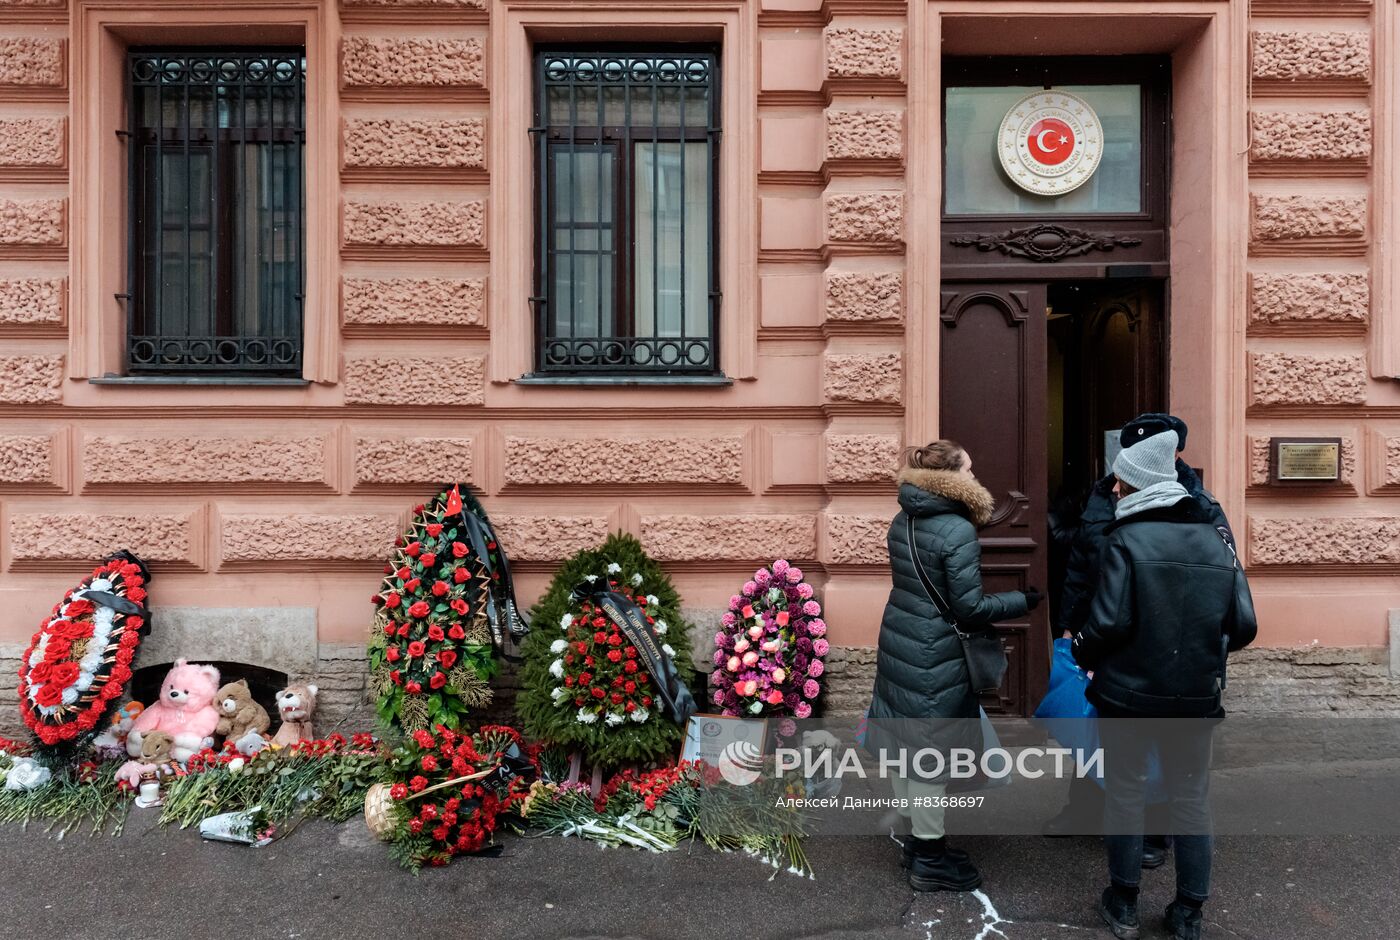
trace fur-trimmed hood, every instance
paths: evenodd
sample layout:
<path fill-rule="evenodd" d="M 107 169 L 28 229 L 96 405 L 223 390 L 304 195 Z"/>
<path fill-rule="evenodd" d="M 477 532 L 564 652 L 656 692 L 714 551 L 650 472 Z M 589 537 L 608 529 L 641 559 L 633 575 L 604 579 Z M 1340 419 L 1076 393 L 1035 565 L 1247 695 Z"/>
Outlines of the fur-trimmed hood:
<path fill-rule="evenodd" d="M 905 468 L 898 476 L 900 487 L 899 502 L 904 511 L 915 517 L 935 515 L 946 512 L 958 512 L 966 516 L 975 526 L 982 527 L 991 521 L 996 502 L 988 490 L 975 479 L 954 471 Z"/>

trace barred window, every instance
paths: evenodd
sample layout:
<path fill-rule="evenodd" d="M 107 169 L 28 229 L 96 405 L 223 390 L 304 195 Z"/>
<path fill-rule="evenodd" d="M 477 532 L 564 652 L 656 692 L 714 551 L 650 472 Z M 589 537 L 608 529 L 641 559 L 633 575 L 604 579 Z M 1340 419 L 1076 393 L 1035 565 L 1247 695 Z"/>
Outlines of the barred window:
<path fill-rule="evenodd" d="M 716 222 L 719 94 L 718 57 L 710 51 L 541 50 L 536 54 L 536 110 L 534 127 L 537 191 L 536 284 L 537 370 L 549 374 L 714 374 L 717 370 L 717 320 L 719 301 L 716 253 Z"/>
<path fill-rule="evenodd" d="M 304 214 L 303 170 L 305 57 L 302 49 L 217 50 L 132 49 L 127 58 L 128 108 L 129 236 L 127 372 L 131 373 L 301 375 Z"/>

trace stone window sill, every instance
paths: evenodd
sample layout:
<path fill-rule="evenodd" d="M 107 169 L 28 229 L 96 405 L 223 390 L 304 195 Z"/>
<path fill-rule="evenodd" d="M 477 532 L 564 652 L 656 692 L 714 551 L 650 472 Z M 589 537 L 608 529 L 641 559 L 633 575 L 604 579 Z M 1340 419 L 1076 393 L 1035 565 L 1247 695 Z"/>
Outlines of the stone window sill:
<path fill-rule="evenodd" d="M 639 386 L 654 387 L 725 387 L 734 385 L 734 379 L 724 375 L 689 376 L 647 375 L 591 375 L 577 376 L 529 373 L 515 380 L 513 384 L 545 386 L 580 386 L 613 387 Z"/>
<path fill-rule="evenodd" d="M 129 376 L 108 375 L 87 380 L 90 384 L 99 385 L 144 386 L 215 386 L 260 387 L 304 387 L 310 385 L 310 381 L 302 378 L 245 376 Z"/>

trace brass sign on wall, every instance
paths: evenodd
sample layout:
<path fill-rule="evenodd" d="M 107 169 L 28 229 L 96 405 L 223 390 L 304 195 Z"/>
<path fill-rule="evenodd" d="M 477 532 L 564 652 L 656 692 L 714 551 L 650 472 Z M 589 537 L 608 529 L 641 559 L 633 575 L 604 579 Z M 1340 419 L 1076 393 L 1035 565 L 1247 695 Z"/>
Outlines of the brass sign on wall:
<path fill-rule="evenodd" d="M 1341 461 L 1341 438 L 1271 438 L 1270 478 L 1274 482 L 1336 482 L 1340 479 Z"/>

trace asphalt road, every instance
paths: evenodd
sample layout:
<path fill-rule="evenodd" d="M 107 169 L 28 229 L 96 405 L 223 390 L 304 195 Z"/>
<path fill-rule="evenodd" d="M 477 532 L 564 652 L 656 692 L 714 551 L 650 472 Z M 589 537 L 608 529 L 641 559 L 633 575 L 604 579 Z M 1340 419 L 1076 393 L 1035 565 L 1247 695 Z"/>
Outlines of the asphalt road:
<path fill-rule="evenodd" d="M 155 829 L 149 815 L 135 815 L 122 838 L 57 837 L 38 828 L 0 827 L 0 855 L 8 872 L 0 882 L 0 903 L 8 936 L 59 938 L 151 938 L 618 937 L 688 938 L 887 937 L 963 940 L 1106 937 L 1091 906 L 1106 878 L 1101 846 L 1095 839 L 1048 840 L 1037 837 L 980 836 L 961 840 L 985 872 L 984 893 L 914 895 L 899 874 L 896 848 L 886 837 L 818 837 L 808 843 L 816 880 L 780 873 L 747 856 L 717 854 L 699 846 L 661 856 L 573 841 L 505 836 L 503 857 L 459 859 L 447 868 L 412 874 L 398 869 L 359 821 L 338 827 L 313 822 L 263 850 L 202 841 L 195 833 Z M 1208 937 L 1284 940 L 1341 937 L 1382 940 L 1400 935 L 1394 904 L 1400 893 L 1400 847 L 1391 839 L 1228 836 L 1218 845 L 1215 895 L 1208 907 Z M 1163 937 L 1157 919 L 1173 892 L 1170 867 L 1144 876 L 1145 937 Z"/>

